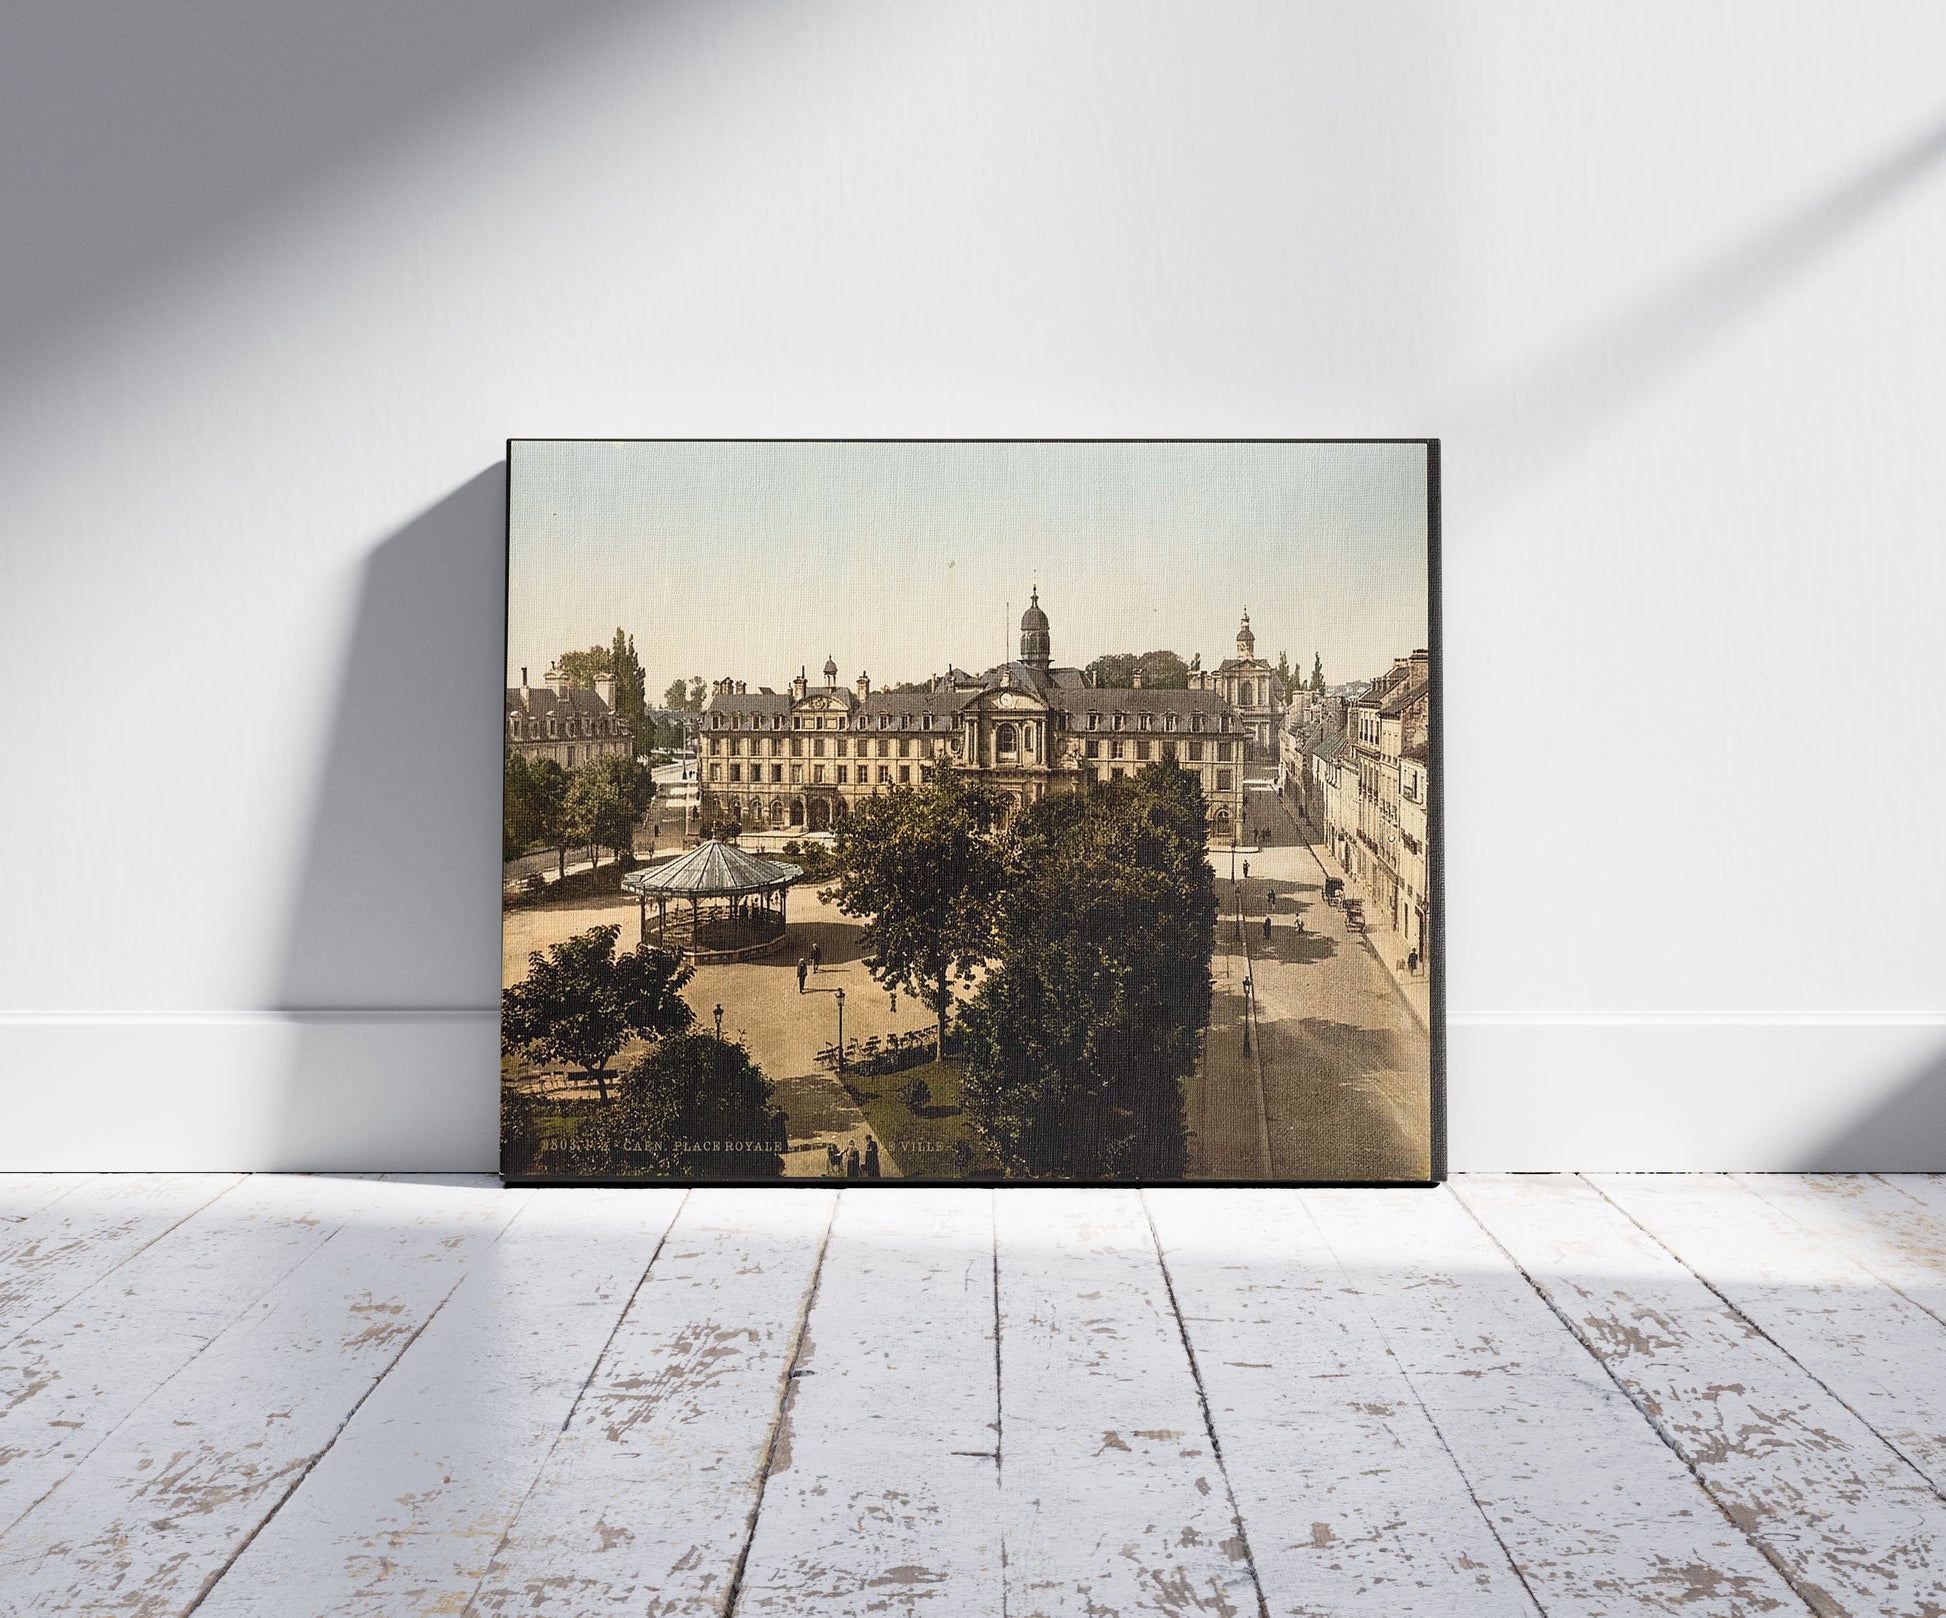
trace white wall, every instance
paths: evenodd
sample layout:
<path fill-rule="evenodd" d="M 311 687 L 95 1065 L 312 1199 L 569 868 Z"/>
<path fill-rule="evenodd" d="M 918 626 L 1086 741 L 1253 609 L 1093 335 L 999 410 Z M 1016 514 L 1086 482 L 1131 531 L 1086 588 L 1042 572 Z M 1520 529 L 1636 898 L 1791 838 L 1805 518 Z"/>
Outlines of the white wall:
<path fill-rule="evenodd" d="M 1946 298 L 1946 14 L 1930 4 L 1179 3 L 469 3 L 35 0 L 12 8 L 0 77 L 0 673 L 8 732 L 0 824 L 0 1158 L 6 1166 L 488 1167 L 493 1133 L 501 442 L 507 435 L 1438 434 L 1445 439 L 1452 1146 L 1455 1167 L 1946 1166 L 1946 1026 L 1936 732 Z"/>

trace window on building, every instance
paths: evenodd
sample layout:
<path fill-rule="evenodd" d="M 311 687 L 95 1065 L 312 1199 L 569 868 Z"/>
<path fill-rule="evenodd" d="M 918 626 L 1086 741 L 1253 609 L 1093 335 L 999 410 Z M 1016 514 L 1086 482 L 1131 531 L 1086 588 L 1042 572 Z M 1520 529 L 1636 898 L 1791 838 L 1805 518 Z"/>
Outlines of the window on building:
<path fill-rule="evenodd" d="M 803 739 L 798 736 L 792 736 L 789 740 L 790 745 L 789 749 L 791 757 L 796 758 L 803 756 Z"/>
<path fill-rule="evenodd" d="M 848 784 L 848 766 L 839 763 L 836 767 L 836 782 L 840 785 Z"/>
<path fill-rule="evenodd" d="M 790 767 L 790 783 L 795 784 L 801 784 L 803 779 L 803 768 L 801 764 L 793 763 Z"/>
<path fill-rule="evenodd" d="M 1087 729 L 1091 731 L 1099 730 L 1100 714 L 1091 712 L 1087 716 Z"/>
<path fill-rule="evenodd" d="M 900 784 L 909 784 L 911 780 L 911 765 L 901 763 L 898 767 L 898 777 Z"/>
<path fill-rule="evenodd" d="M 1120 759 L 1126 756 L 1126 742 L 1120 737 L 1111 740 L 1111 757 Z"/>
<path fill-rule="evenodd" d="M 891 767 L 881 763 L 877 768 L 877 781 L 882 784 L 891 784 Z"/>
<path fill-rule="evenodd" d="M 1114 731 L 1124 730 L 1127 717 L 1125 713 L 1118 712 L 1113 715 L 1112 724 Z"/>
<path fill-rule="evenodd" d="M 1219 760 L 1231 760 L 1234 755 L 1234 743 L 1227 741 L 1222 741 L 1217 744 L 1217 756 Z"/>
<path fill-rule="evenodd" d="M 729 765 L 729 780 L 733 783 L 738 783 L 741 779 L 741 766 L 734 762 Z"/>
<path fill-rule="evenodd" d="M 1137 759 L 1148 761 L 1152 758 L 1152 743 L 1148 737 L 1138 739 L 1136 750 Z"/>
<path fill-rule="evenodd" d="M 1173 764 L 1177 761 L 1177 744 L 1172 741 L 1164 741 L 1162 748 L 1162 757 L 1167 762 Z"/>
<path fill-rule="evenodd" d="M 1153 715 L 1146 712 L 1140 715 L 1139 728 L 1145 732 L 1151 730 L 1153 725 Z"/>
<path fill-rule="evenodd" d="M 783 766 L 774 762 L 770 767 L 769 779 L 773 783 L 781 783 Z"/>
<path fill-rule="evenodd" d="M 813 738 L 811 750 L 814 757 L 823 757 L 825 753 L 825 739 L 821 736 Z"/>
<path fill-rule="evenodd" d="M 812 766 L 814 784 L 823 784 L 825 780 L 825 767 L 821 762 Z"/>
<path fill-rule="evenodd" d="M 1219 768 L 1216 772 L 1216 789 L 1220 792 L 1227 792 L 1232 790 L 1232 781 L 1233 771 Z"/>
<path fill-rule="evenodd" d="M 1002 754 L 1012 754 L 1018 752 L 1018 728 L 1010 722 L 1004 722 L 995 728 L 995 744 L 996 752 Z"/>
<path fill-rule="evenodd" d="M 1166 716 L 1165 727 L 1168 732 L 1175 732 L 1178 727 L 1178 715 L 1171 713 Z"/>
<path fill-rule="evenodd" d="M 722 775 L 723 765 L 714 762 L 710 766 L 710 781 L 717 782 L 722 779 Z"/>
<path fill-rule="evenodd" d="M 1084 757 L 1092 759 L 1099 757 L 1099 741 L 1094 738 L 1090 738 L 1085 741 L 1084 748 Z"/>
<path fill-rule="evenodd" d="M 575 749 L 573 745 L 569 745 L 566 749 L 566 766 L 571 770 L 575 765 Z"/>

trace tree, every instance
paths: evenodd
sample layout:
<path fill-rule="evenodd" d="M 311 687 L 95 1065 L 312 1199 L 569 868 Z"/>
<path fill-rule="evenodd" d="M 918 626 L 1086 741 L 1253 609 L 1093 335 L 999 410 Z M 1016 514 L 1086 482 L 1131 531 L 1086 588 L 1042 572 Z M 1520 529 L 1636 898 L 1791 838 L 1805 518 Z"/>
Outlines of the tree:
<path fill-rule="evenodd" d="M 578 1131 L 573 1146 L 595 1172 L 711 1179 L 772 1179 L 781 1177 L 788 1138 L 788 1119 L 774 1104 L 774 1088 L 742 1044 L 699 1032 L 670 1036 L 620 1074 L 616 1105 Z"/>
<path fill-rule="evenodd" d="M 611 650 L 608 646 L 595 645 L 586 649 L 564 653 L 556 659 L 556 668 L 572 686 L 593 690 L 597 680 L 615 673 Z"/>
<path fill-rule="evenodd" d="M 971 1122 L 1010 1175 L 1150 1180 L 1180 1176 L 1187 1162 L 1186 1085 L 1195 1068 L 1210 1006 L 1210 962 L 1216 914 L 1215 882 L 1206 857 L 1206 805 L 1196 776 L 1159 762 L 1086 795 L 1042 800 L 1017 822 L 997 924 L 999 962 L 961 1015 L 962 1045 L 968 1062 L 963 1097 Z"/>
<path fill-rule="evenodd" d="M 1314 654 L 1314 661 L 1312 673 L 1310 677 L 1310 689 L 1315 693 L 1323 693 L 1326 689 L 1325 679 L 1321 661 L 1321 654 Z"/>
<path fill-rule="evenodd" d="M 648 764 L 626 754 L 603 754 L 575 770 L 566 794 L 565 813 L 569 832 L 575 841 L 614 851 L 620 858 L 633 854 L 634 831 L 653 802 L 657 790 Z"/>
<path fill-rule="evenodd" d="M 681 676 L 671 682 L 664 692 L 663 707 L 679 711 L 701 712 L 706 692 L 706 683 L 700 675 L 691 675 L 686 682 Z"/>
<path fill-rule="evenodd" d="M 503 860 L 513 860 L 543 838 L 542 813 L 534 771 L 525 755 L 510 748 L 505 755 L 503 771 Z"/>
<path fill-rule="evenodd" d="M 565 851 L 574 838 L 566 813 L 568 773 L 552 758 L 527 758 L 510 751 L 505 766 L 503 848 L 512 850 L 507 857 L 539 844 L 557 850 L 560 877 L 565 878 Z"/>
<path fill-rule="evenodd" d="M 885 988 L 912 993 L 935 1014 L 941 1059 L 955 983 L 966 983 L 986 957 L 991 943 L 993 912 L 1002 872 L 994 831 L 1002 817 L 1002 799 L 942 763 L 931 780 L 917 787 L 900 787 L 860 802 L 837 832 L 835 852 L 841 871 L 836 898 L 841 913 L 865 918 L 865 966 Z"/>
<path fill-rule="evenodd" d="M 595 1079 L 602 1102 L 609 1101 L 607 1069 L 628 1037 L 659 1038 L 682 1032 L 693 1023 L 693 1014 L 678 992 L 694 974 L 678 954 L 644 944 L 625 954 L 615 954 L 620 927 L 608 923 L 530 954 L 527 978 L 502 992 L 502 1053 L 573 1064 Z"/>
<path fill-rule="evenodd" d="M 1292 689 L 1292 673 L 1287 651 L 1280 650 L 1276 667 L 1277 678 L 1283 691 L 1287 693 Z"/>
<path fill-rule="evenodd" d="M 655 727 L 647 712 L 646 695 L 646 676 L 634 646 L 633 638 L 618 626 L 609 649 L 609 659 L 616 684 L 614 711 L 629 727 L 635 755 L 644 758 L 654 749 Z"/>
<path fill-rule="evenodd" d="M 1188 684 L 1188 666 L 1178 654 L 1166 649 L 1139 653 L 1106 654 L 1089 664 L 1087 672 L 1094 685 L 1105 688 L 1128 688 L 1132 686 L 1134 673 L 1141 672 L 1145 687 L 1161 689 L 1186 689 Z"/>

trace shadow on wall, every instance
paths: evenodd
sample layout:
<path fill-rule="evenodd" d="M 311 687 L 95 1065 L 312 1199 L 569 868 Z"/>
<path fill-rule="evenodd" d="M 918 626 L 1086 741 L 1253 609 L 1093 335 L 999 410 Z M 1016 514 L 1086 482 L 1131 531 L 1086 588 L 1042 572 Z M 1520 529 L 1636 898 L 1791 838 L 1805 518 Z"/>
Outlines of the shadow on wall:
<path fill-rule="evenodd" d="M 1946 1172 L 1946 1049 L 1935 1050 L 1882 1104 L 1844 1126 L 1801 1157 L 1789 1167 L 1798 1172 Z"/>
<path fill-rule="evenodd" d="M 188 0 L 171 6 L 101 6 L 93 0 L 32 0 L 8 8 L 8 49 L 0 55 L 0 188 L 9 220 L 8 293 L 0 320 L 0 366 L 88 321 L 103 302 L 218 250 L 226 236 L 344 170 L 381 164 L 400 138 L 436 119 L 449 104 L 577 43 L 586 26 L 624 11 L 614 0 L 473 0 L 400 6 L 385 0 L 336 0 L 328 6 L 265 6 L 257 0 Z"/>
<path fill-rule="evenodd" d="M 505 468 L 502 462 L 473 477 L 379 546 L 367 562 L 301 871 L 291 895 L 284 956 L 273 984 L 274 1004 L 291 1019 L 290 1057 L 272 1152 L 281 1167 L 489 1169 L 495 1156 L 500 915 L 498 886 L 505 580 Z"/>

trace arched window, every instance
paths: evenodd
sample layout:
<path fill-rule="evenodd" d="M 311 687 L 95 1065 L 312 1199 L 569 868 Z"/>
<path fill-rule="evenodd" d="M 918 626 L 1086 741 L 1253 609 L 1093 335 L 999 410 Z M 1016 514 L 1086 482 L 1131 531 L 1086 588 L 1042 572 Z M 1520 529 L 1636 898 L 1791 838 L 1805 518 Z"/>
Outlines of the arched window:
<path fill-rule="evenodd" d="M 997 728 L 995 734 L 996 753 L 1005 754 L 1015 754 L 1018 750 L 1018 731 L 1016 726 L 1009 722 L 1003 722 Z"/>

